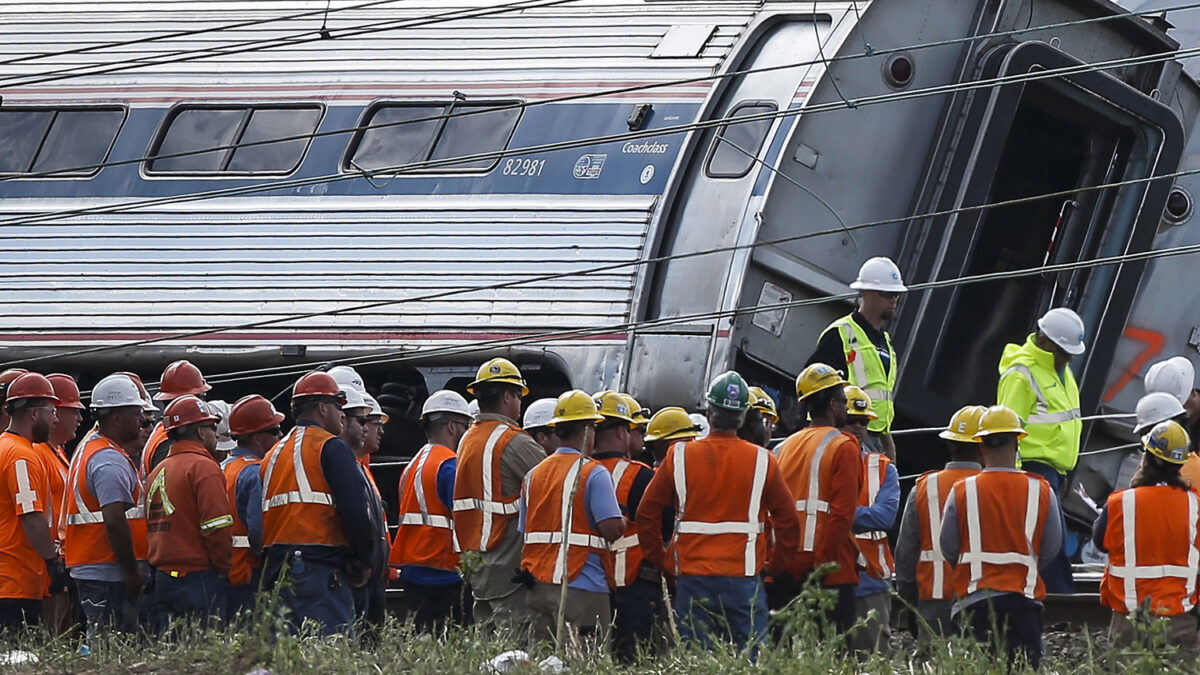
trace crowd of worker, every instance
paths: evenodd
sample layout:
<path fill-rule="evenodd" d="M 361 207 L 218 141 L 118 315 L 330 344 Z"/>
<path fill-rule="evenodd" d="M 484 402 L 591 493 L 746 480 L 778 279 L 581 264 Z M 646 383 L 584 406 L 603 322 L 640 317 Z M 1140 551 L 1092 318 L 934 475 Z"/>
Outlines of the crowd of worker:
<path fill-rule="evenodd" d="M 385 617 L 385 589 L 399 586 L 415 630 L 434 633 L 473 622 L 531 641 L 562 639 L 565 633 L 608 642 L 621 662 L 663 649 L 673 631 L 694 645 L 732 644 L 750 655 L 782 633 L 769 625 L 771 614 L 796 602 L 806 584 L 821 585 L 834 596 L 822 625 L 855 652 L 887 650 L 895 595 L 915 608 L 921 641 L 959 631 L 1039 665 L 1045 593 L 1072 590 L 1060 500 L 1079 455 L 1082 420 L 1070 358 L 1085 351 L 1085 326 L 1070 308 L 1049 309 L 1023 344 L 1009 344 L 1000 357 L 996 404 L 961 407 L 940 433 L 952 458 L 945 468 L 921 474 L 903 506 L 891 432 L 898 356 L 885 329 L 906 289 L 892 260 L 873 257 L 850 286 L 860 293 L 858 308 L 825 329 L 795 384 L 802 428 L 773 445 L 780 410 L 772 396 L 731 370 L 710 380 L 702 415 L 669 406 L 651 414 L 626 392 L 572 390 L 524 405 L 530 391 L 517 365 L 501 357 L 483 363 L 464 395 L 445 389 L 427 396 L 419 416 L 425 442 L 399 478 L 394 535 L 370 466 L 388 418 L 354 370 L 344 366 L 303 374 L 291 389 L 291 429 L 269 399 L 251 394 L 230 405 L 205 399 L 210 389 L 198 367 L 184 360 L 168 365 L 153 399 L 135 373 L 114 373 L 97 382 L 89 398 L 94 427 L 79 436 L 84 404 L 72 377 L 11 370 L 0 375 L 0 629 L 14 631 L 40 624 L 59 634 L 82 627 L 82 650 L 108 630 L 160 632 L 175 625 L 237 619 L 270 597 L 294 630 L 374 636 Z M 1116 645 L 1138 641 L 1137 621 L 1161 616 L 1169 625 L 1169 641 L 1190 659 L 1200 655 L 1196 608 L 1200 570 L 1200 464 L 1194 441 L 1200 405 L 1190 361 L 1178 356 L 1150 367 L 1135 429 L 1146 452 L 1130 486 L 1115 491 L 1097 512 L 1093 540 L 1110 558 L 1100 590 Z"/>

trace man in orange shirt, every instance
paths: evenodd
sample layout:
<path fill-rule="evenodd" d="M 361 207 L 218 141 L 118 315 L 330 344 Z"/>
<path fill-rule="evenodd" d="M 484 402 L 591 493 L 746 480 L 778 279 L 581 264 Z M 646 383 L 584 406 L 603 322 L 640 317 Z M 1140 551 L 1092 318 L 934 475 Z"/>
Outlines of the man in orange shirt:
<path fill-rule="evenodd" d="M 168 404 L 177 398 L 187 395 L 192 395 L 202 398 L 212 388 L 206 382 L 200 370 L 193 364 L 186 360 L 171 362 L 164 370 L 160 382 L 159 392 L 153 396 L 153 400 Z M 140 465 L 141 475 L 144 478 L 166 457 L 170 444 L 164 425 L 160 423 L 155 426 L 143 448 Z"/>
<path fill-rule="evenodd" d="M 54 511 L 54 520 L 51 524 L 56 542 L 61 543 L 62 529 L 57 521 L 60 517 L 69 462 L 64 448 L 75 440 L 82 418 L 83 406 L 77 384 L 71 376 L 63 374 L 53 374 L 46 376 L 59 400 L 56 404 L 57 420 L 46 443 L 35 444 L 35 448 L 42 453 L 50 486 L 51 504 Z M 64 634 L 71 629 L 71 606 L 68 585 L 69 577 L 64 574 L 59 584 L 52 584 L 49 593 L 43 604 L 43 620 L 53 634 Z"/>
<path fill-rule="evenodd" d="M 764 589 L 760 577 L 766 563 L 768 543 L 774 535 L 777 551 L 773 573 L 792 568 L 798 544 L 799 528 L 793 499 L 774 457 L 765 449 L 736 437 L 749 405 L 748 386 L 740 375 L 731 371 L 719 375 L 710 383 L 707 395 L 710 434 L 703 439 L 675 442 L 647 487 L 637 511 L 638 539 L 647 563 L 677 576 L 676 606 L 682 637 L 709 648 L 717 634 L 732 642 L 739 650 L 749 646 L 752 652 L 766 636 L 768 612 Z M 663 548 L 662 511 L 674 507 L 677 512 L 676 524 L 669 547 Z"/>
<path fill-rule="evenodd" d="M 222 616 L 225 610 L 227 583 L 232 563 L 232 517 L 222 472 L 216 461 L 217 429 L 218 418 L 205 402 L 194 396 L 184 396 L 174 400 L 164 411 L 163 425 L 172 444 L 166 458 L 152 471 L 147 484 L 146 508 L 149 561 L 155 568 L 155 590 L 158 601 L 169 617 L 206 620 Z"/>
<path fill-rule="evenodd" d="M 847 632 L 855 620 L 858 552 L 852 529 L 863 481 L 863 474 L 859 443 L 855 437 L 841 431 L 847 416 L 847 398 L 843 387 L 846 383 L 838 371 L 825 364 L 815 363 L 805 368 L 797 377 L 796 390 L 804 411 L 811 417 L 810 426 L 789 436 L 776 450 L 781 472 L 794 497 L 800 520 L 799 564 L 795 571 L 796 580 L 802 581 L 823 566 L 832 565 L 821 578 L 822 585 L 836 592 L 837 601 L 828 618 L 841 634 Z M 784 579 L 772 591 L 772 605 L 778 607 L 790 601 L 799 590 Z"/>
<path fill-rule="evenodd" d="M 47 441 L 56 419 L 54 403 L 58 400 L 49 381 L 40 374 L 26 373 L 15 379 L 9 386 L 4 408 L 10 417 L 8 429 L 0 436 L 0 578 L 0 630 L 17 631 L 40 622 L 42 600 L 53 579 L 60 585 L 65 574 L 55 549 L 51 524 L 54 520 L 54 508 L 50 503 L 50 487 L 43 455 L 32 444 Z"/>

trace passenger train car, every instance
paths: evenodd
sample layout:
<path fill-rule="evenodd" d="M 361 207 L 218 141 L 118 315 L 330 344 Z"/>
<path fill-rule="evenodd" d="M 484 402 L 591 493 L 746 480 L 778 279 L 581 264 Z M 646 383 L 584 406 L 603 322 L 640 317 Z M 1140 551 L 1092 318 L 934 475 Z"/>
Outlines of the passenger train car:
<path fill-rule="evenodd" d="M 1046 307 L 1075 306 L 1089 326 L 1089 352 L 1075 361 L 1087 410 L 1131 411 L 1149 359 L 1192 351 L 1200 342 L 1189 284 L 1194 257 L 1084 266 L 1089 261 L 1193 242 L 1200 237 L 1191 206 L 1200 177 L 1173 173 L 1196 166 L 1198 87 L 1180 68 L 1168 18 L 1131 16 L 1105 0 L 874 0 L 870 1 L 540 0 L 509 2 L 151 0 L 14 2 L 0 5 L 0 360 L 78 374 L 86 384 L 115 369 L 135 369 L 152 381 L 170 359 L 191 358 L 230 401 L 246 391 L 280 391 L 313 364 L 352 359 L 400 420 L 411 420 L 428 391 L 464 385 L 482 360 L 503 353 L 523 367 L 537 395 L 572 387 L 628 389 L 649 405 L 698 405 L 708 375 L 735 367 L 780 396 L 792 422 L 791 383 L 825 325 L 852 307 L 848 283 L 868 256 L 891 255 L 910 284 L 935 284 L 904 296 L 893 331 L 904 358 L 897 392 L 900 427 L 941 424 L 960 404 L 993 401 L 1001 345 L 1022 339 Z M 932 437 L 912 436 L 903 455 L 933 464 Z M 1111 484 L 1119 468 L 1105 459 L 1088 481 Z M 393 455 L 412 439 L 390 437 Z M 1105 434 L 1128 435 L 1118 421 Z"/>

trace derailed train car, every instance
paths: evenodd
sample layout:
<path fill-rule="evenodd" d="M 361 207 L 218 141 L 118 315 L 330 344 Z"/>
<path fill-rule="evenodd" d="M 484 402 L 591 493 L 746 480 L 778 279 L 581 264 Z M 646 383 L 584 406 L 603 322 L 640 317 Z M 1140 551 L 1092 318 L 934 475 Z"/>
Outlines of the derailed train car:
<path fill-rule="evenodd" d="M 1165 336 L 1162 353 L 1184 350 L 1186 315 L 1170 280 L 1188 258 L 1084 266 L 1091 261 L 1196 239 L 1188 181 L 1169 179 L 1184 157 L 1200 96 L 1178 64 L 1165 18 L 1129 16 L 1110 2 L 879 0 L 872 2 L 709 2 L 642 0 L 513 3 L 129 2 L 8 4 L 0 8 L 0 276 L 2 360 L 76 372 L 86 382 L 118 368 L 137 370 L 152 379 L 168 360 L 187 357 L 203 367 L 223 395 L 280 390 L 310 364 L 354 358 L 401 425 L 432 389 L 463 386 L 483 358 L 504 353 L 522 365 L 536 392 L 625 387 L 650 405 L 696 405 L 707 375 L 734 366 L 789 400 L 791 382 L 825 324 L 848 309 L 848 282 L 863 259 L 884 254 L 898 260 L 908 283 L 943 282 L 904 297 L 893 331 L 903 357 L 897 395 L 900 426 L 940 424 L 962 403 L 993 400 L 1001 345 L 1024 337 L 1037 315 L 1054 304 L 1075 306 L 1089 326 L 1089 352 L 1075 362 L 1086 409 L 1130 410 L 1139 393 L 1146 327 Z M 937 460 L 930 438 L 912 437 L 903 453 L 915 468 Z M 391 453 L 404 454 L 404 434 L 390 434 Z M 964 284 L 955 280 L 994 273 L 1004 277 Z M 1021 272 L 1066 263 L 1061 272 Z"/>

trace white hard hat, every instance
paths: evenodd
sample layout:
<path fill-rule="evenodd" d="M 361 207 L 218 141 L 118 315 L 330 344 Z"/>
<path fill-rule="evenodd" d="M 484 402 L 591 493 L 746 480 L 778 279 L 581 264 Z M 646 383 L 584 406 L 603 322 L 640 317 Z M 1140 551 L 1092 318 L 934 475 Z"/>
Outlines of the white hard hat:
<path fill-rule="evenodd" d="M 468 413 L 472 418 L 473 420 L 478 418 L 480 414 L 480 409 L 479 404 L 477 400 L 471 400 L 468 405 Z"/>
<path fill-rule="evenodd" d="M 368 416 L 381 418 L 382 423 L 386 424 L 389 420 L 389 416 L 383 412 L 381 406 L 375 398 L 369 394 L 362 394 L 363 398 L 370 409 Z"/>
<path fill-rule="evenodd" d="M 1037 322 L 1038 329 L 1064 351 L 1071 355 L 1082 354 L 1085 350 L 1084 336 L 1085 328 L 1082 319 L 1072 309 L 1060 307 L 1048 310 Z"/>
<path fill-rule="evenodd" d="M 1177 356 L 1153 364 L 1149 367 L 1144 379 L 1146 393 L 1163 392 L 1173 395 L 1181 404 L 1186 402 L 1195 388 L 1195 373 L 1194 366 L 1188 358 L 1183 356 Z"/>
<path fill-rule="evenodd" d="M 433 413 L 441 412 L 452 413 L 471 417 L 470 406 L 462 395 L 450 390 L 439 390 L 429 396 L 422 407 L 421 416 L 423 418 Z"/>
<path fill-rule="evenodd" d="M 365 393 L 365 388 L 364 381 L 354 368 L 347 366 L 335 366 L 327 371 L 330 376 L 332 376 L 342 389 L 354 389 L 361 393 Z"/>
<path fill-rule="evenodd" d="M 91 409 L 103 409 L 132 406 L 142 408 L 146 405 L 135 383 L 127 375 L 113 374 L 101 379 L 91 391 Z"/>
<path fill-rule="evenodd" d="M 553 398 L 544 398 L 535 401 L 528 406 L 525 413 L 522 427 L 526 430 L 549 426 L 549 422 L 554 416 L 557 399 Z"/>
<path fill-rule="evenodd" d="M 1185 410 L 1180 402 L 1172 394 L 1164 392 L 1154 392 L 1143 396 L 1136 405 L 1136 414 L 1135 433 L 1140 434 L 1157 424 L 1185 414 Z"/>
<path fill-rule="evenodd" d="M 340 388 L 341 393 L 346 397 L 346 403 L 342 406 L 342 410 L 350 410 L 358 408 L 369 408 L 369 404 L 364 397 L 366 392 L 348 385 L 343 384 Z"/>
<path fill-rule="evenodd" d="M 237 443 L 232 440 L 229 423 L 230 407 L 228 403 L 222 400 L 213 400 L 207 402 L 208 408 L 212 414 L 219 416 L 217 427 L 217 435 L 218 439 L 216 447 L 218 451 L 227 452 L 231 451 L 237 447 Z"/>
<path fill-rule="evenodd" d="M 699 429 L 699 433 L 696 437 L 697 440 L 702 439 L 708 436 L 710 431 L 710 425 L 705 415 L 697 413 L 689 413 L 689 418 Z"/>
<path fill-rule="evenodd" d="M 858 290 L 866 290 L 884 292 L 902 293 L 908 290 L 903 283 L 900 272 L 897 266 L 889 257 L 874 257 L 869 259 L 861 266 L 857 279 L 849 285 L 851 289 Z"/>

